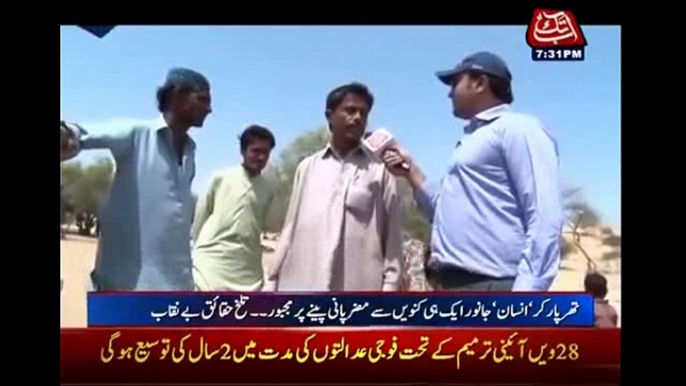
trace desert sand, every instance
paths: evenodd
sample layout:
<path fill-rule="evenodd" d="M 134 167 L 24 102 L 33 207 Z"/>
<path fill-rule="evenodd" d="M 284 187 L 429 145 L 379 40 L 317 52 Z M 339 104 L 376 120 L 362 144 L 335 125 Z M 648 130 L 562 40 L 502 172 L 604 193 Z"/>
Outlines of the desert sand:
<path fill-rule="evenodd" d="M 61 327 L 87 327 L 86 295 L 88 290 L 90 273 L 93 269 L 98 240 L 96 238 L 80 236 L 70 232 L 61 242 L 61 258 L 62 276 L 64 280 L 64 287 L 62 291 L 62 304 Z M 273 247 L 276 242 L 266 240 L 262 243 L 267 247 L 263 257 L 266 269 L 271 259 Z"/>
<path fill-rule="evenodd" d="M 97 244 L 97 239 L 89 237 L 77 236 L 70 232 L 61 243 L 61 257 L 62 273 L 64 281 L 61 327 L 83 327 L 87 326 L 86 297 L 88 285 L 88 276 L 93 267 Z M 592 237 L 584 238 L 583 245 L 585 250 L 598 263 L 598 270 L 608 277 L 609 294 L 608 298 L 619 314 L 621 323 L 621 258 L 604 261 L 601 256 L 608 249 Z M 551 291 L 583 291 L 583 280 L 586 273 L 586 261 L 579 252 L 571 254 L 563 260 L 559 274 L 552 286 Z M 263 256 L 263 263 L 267 268 L 273 254 L 268 248 L 274 246 L 275 240 L 265 240 L 264 244 L 268 247 Z"/>

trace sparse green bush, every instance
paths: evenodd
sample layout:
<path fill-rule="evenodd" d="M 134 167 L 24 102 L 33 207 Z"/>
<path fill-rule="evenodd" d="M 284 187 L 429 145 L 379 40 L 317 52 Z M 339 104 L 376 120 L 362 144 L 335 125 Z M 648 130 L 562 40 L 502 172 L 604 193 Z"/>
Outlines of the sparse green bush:
<path fill-rule="evenodd" d="M 565 258 L 570 254 L 575 252 L 577 248 L 575 244 L 566 238 L 562 236 L 561 243 L 561 258 Z"/>
<path fill-rule="evenodd" d="M 620 247 L 621 245 L 621 237 L 613 234 L 613 235 L 606 237 L 602 240 L 603 245 L 614 247 Z"/>
<path fill-rule="evenodd" d="M 604 259 L 602 260 L 610 260 L 620 258 L 621 255 L 619 251 L 611 251 L 603 254 L 602 258 Z"/>

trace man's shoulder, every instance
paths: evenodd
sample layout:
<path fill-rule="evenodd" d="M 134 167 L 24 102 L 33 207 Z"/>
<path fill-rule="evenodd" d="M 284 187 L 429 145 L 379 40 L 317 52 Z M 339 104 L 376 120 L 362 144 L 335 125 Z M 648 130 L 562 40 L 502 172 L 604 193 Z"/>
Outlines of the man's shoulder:
<path fill-rule="evenodd" d="M 226 175 L 242 173 L 244 172 L 243 166 L 239 163 L 237 164 L 231 165 L 219 170 L 217 174 L 222 176 Z"/>
<path fill-rule="evenodd" d="M 217 182 L 229 178 L 233 178 L 239 176 L 239 177 L 244 176 L 245 172 L 241 164 L 237 164 L 222 168 L 215 172 L 212 176 L 212 180 Z"/>
<path fill-rule="evenodd" d="M 502 116 L 501 120 L 501 124 L 497 126 L 502 132 L 501 134 L 506 134 L 518 136 L 523 136 L 544 139 L 546 137 L 554 143 L 556 143 L 556 139 L 553 133 L 547 125 L 537 116 L 529 113 L 517 112 L 512 111 Z"/>
<path fill-rule="evenodd" d="M 323 149 L 317 150 L 316 152 L 305 157 L 298 163 L 297 167 L 298 169 L 302 169 L 303 168 L 309 164 L 314 160 L 317 158 L 321 158 L 324 154 L 327 149 L 325 148 Z"/>
<path fill-rule="evenodd" d="M 594 303 L 594 310 L 596 322 L 603 326 L 611 326 L 616 325 L 616 321 L 618 318 L 618 314 L 615 308 L 606 300 L 602 301 L 597 301 L 597 299 Z"/>
<path fill-rule="evenodd" d="M 128 135 L 133 139 L 136 144 L 142 141 L 145 142 L 156 137 L 160 130 L 160 128 L 156 128 L 152 126 L 140 124 L 135 124 L 125 128 L 124 131 L 128 132 Z"/>
<path fill-rule="evenodd" d="M 323 157 L 329 149 L 328 147 L 324 147 L 311 154 L 303 159 L 303 161 L 308 160 L 310 161 L 315 158 L 319 157 Z"/>
<path fill-rule="evenodd" d="M 605 309 L 614 312 L 615 310 L 614 306 L 606 299 L 596 299 L 598 298 L 594 299 L 594 305 L 597 307 Z"/>
<path fill-rule="evenodd" d="M 130 126 L 129 125 L 129 130 L 135 133 L 149 135 L 157 133 L 160 129 L 161 128 L 154 127 L 149 125 L 139 124 L 135 124 Z"/>
<path fill-rule="evenodd" d="M 535 128 L 544 128 L 545 126 L 542 120 L 538 117 L 530 113 L 511 111 L 502 116 L 503 127 L 508 129 L 512 128 L 514 130 L 523 130 Z"/>
<path fill-rule="evenodd" d="M 215 187 L 219 185 L 225 178 L 232 175 L 233 173 L 233 168 L 229 167 L 227 168 L 221 169 L 216 171 L 211 174 L 210 179 L 210 185 Z"/>

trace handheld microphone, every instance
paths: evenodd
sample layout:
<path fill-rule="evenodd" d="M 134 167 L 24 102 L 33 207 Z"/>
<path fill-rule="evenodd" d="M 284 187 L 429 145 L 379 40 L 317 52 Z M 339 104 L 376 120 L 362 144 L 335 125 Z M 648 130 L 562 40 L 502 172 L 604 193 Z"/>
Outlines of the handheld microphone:
<path fill-rule="evenodd" d="M 397 145 L 397 143 L 390 131 L 384 128 L 379 128 L 366 138 L 362 139 L 362 143 L 364 147 L 378 159 L 381 160 L 385 150 L 392 146 Z M 409 170 L 409 165 L 404 162 L 400 165 L 404 170 Z"/>

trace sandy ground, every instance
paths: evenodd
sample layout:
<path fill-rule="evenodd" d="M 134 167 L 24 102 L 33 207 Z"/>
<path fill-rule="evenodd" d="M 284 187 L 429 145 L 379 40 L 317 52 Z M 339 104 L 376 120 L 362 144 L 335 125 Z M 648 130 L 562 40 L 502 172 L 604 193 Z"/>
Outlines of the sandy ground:
<path fill-rule="evenodd" d="M 94 265 L 97 243 L 97 239 L 69 233 L 61 242 L 61 258 L 62 276 L 64 280 L 64 287 L 62 291 L 62 304 L 61 327 L 83 327 L 87 326 L 86 296 L 89 284 L 89 277 Z M 267 268 L 273 254 L 272 252 L 264 252 L 263 260 Z M 275 242 L 263 241 L 266 245 L 271 246 Z"/>
<path fill-rule="evenodd" d="M 62 272 L 64 280 L 63 299 L 61 322 L 61 327 L 85 327 L 87 323 L 86 304 L 86 294 L 88 286 L 88 276 L 93 267 L 97 244 L 97 239 L 68 234 L 66 239 L 61 241 L 62 257 L 61 255 Z M 585 271 L 577 256 L 572 256 L 562 264 L 562 268 L 551 289 L 555 291 L 583 291 L 583 280 Z M 609 293 L 608 298 L 620 315 L 621 322 L 621 276 L 619 272 L 618 259 L 609 267 L 605 267 L 609 285 Z M 263 257 L 265 266 L 269 264 L 272 253 L 266 252 Z M 273 242 L 266 241 L 265 244 L 273 244 Z"/>
<path fill-rule="evenodd" d="M 61 259 L 62 275 L 64 282 L 64 286 L 62 290 L 62 304 L 61 327 L 81 327 L 86 326 L 87 319 L 86 310 L 86 297 L 88 282 L 88 277 L 93 267 L 97 243 L 97 239 L 68 234 L 65 239 L 61 241 Z"/>

